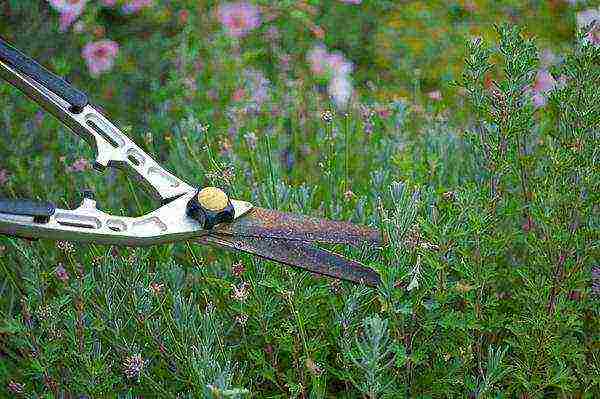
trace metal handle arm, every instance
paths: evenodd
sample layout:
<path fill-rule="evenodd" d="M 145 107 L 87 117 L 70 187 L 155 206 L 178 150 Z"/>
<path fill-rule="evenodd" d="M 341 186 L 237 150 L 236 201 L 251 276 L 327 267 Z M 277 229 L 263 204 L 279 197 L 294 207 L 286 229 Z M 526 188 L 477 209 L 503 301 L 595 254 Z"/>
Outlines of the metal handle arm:
<path fill-rule="evenodd" d="M 123 167 L 128 166 L 128 171 L 134 171 L 139 180 L 145 182 L 157 199 L 163 204 L 195 189 L 164 169 L 99 112 L 90 105 L 85 105 L 80 109 L 76 109 L 65 99 L 11 64 L 7 58 L 1 56 L 5 53 L 0 51 L 0 76 L 13 85 L 21 90 L 45 109 L 56 117 L 96 149 L 97 155 L 95 162 L 95 167 L 100 170 L 109 167 Z"/>

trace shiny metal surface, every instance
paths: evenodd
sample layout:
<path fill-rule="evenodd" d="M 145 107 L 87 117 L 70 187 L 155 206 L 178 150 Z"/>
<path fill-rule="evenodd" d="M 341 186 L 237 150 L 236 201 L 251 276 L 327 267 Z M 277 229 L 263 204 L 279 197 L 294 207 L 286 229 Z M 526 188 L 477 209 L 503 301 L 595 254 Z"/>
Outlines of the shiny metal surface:
<path fill-rule="evenodd" d="M 55 116 L 96 149 L 97 155 L 95 162 L 95 167 L 101 170 L 107 167 L 114 167 L 123 168 L 129 172 L 133 172 L 140 181 L 145 182 L 150 191 L 161 203 L 165 203 L 195 189 L 164 169 L 99 112 L 90 105 L 85 106 L 81 113 L 74 113 L 69 110 L 69 104 L 58 96 L 27 76 L 20 73 L 7 64 L 0 61 L 0 75 L 9 82 L 20 89 L 41 106 Z"/>
<path fill-rule="evenodd" d="M 96 209 L 96 201 L 89 199 L 85 199 L 79 208 L 72 210 L 57 209 L 47 223 L 36 223 L 33 217 L 17 216 L 0 213 L 0 233 L 29 238 L 40 238 L 52 240 L 60 240 L 130 246 L 145 246 L 180 241 L 201 236 L 210 232 L 205 230 L 195 221 L 186 215 L 186 203 L 196 193 L 192 192 L 182 196 L 146 215 L 137 218 L 114 216 Z M 241 201 L 232 201 L 236 212 L 236 217 L 240 217 L 253 206 L 249 203 Z"/>

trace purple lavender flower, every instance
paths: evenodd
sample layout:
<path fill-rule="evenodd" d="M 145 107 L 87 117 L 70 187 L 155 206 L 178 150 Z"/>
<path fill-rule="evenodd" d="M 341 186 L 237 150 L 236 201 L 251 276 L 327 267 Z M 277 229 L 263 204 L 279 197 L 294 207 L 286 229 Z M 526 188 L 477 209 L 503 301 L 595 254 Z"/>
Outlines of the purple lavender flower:
<path fill-rule="evenodd" d="M 592 279 L 592 295 L 595 297 L 600 298 L 600 266 L 597 266 L 592 268 L 592 273 L 591 271 Z"/>
<path fill-rule="evenodd" d="M 245 36 L 251 31 L 259 27 L 261 24 L 260 12 L 257 6 L 254 5 L 245 1 L 240 1 L 236 2 L 224 3 L 218 8 L 218 16 L 219 20 L 225 28 L 227 32 L 231 37 L 240 38 Z"/>
<path fill-rule="evenodd" d="M 143 357 L 139 354 L 135 354 L 128 357 L 124 360 L 123 365 L 123 369 L 124 373 L 128 378 L 133 379 L 139 379 L 140 376 L 146 364 L 146 362 Z"/>
<path fill-rule="evenodd" d="M 56 277 L 64 283 L 66 283 L 69 279 L 69 275 L 68 273 L 62 264 L 60 264 L 56 267 L 55 272 Z"/>
<path fill-rule="evenodd" d="M 8 384 L 8 386 L 7 387 L 9 392 L 13 394 L 22 394 L 24 391 L 24 384 L 16 382 L 11 380 Z"/>
<path fill-rule="evenodd" d="M 72 172 L 83 172 L 89 169 L 90 165 L 88 161 L 84 158 L 78 158 L 71 166 L 67 167 L 67 171 Z"/>
<path fill-rule="evenodd" d="M 150 7 L 153 6 L 153 0 L 131 0 L 127 2 L 122 6 L 121 11 L 125 14 L 132 14 L 137 12 L 144 8 Z"/>
<path fill-rule="evenodd" d="M 8 171 L 4 170 L 5 169 L 0 169 L 0 185 L 3 185 L 7 183 L 8 179 Z"/>

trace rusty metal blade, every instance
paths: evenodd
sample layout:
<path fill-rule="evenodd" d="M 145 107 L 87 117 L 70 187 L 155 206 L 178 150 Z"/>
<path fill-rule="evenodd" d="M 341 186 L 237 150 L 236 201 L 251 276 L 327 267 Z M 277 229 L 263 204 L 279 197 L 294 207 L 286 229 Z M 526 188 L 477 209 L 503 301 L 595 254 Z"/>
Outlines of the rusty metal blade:
<path fill-rule="evenodd" d="M 316 247 L 306 242 L 281 240 L 267 238 L 239 237 L 217 234 L 212 234 L 198 238 L 202 244 L 210 244 L 230 250 L 242 251 L 284 264 L 304 269 L 316 273 L 372 286 L 377 286 L 380 282 L 379 275 L 359 262 L 347 259 L 342 256 Z"/>
<path fill-rule="evenodd" d="M 255 207 L 246 214 L 230 224 L 223 225 L 217 229 L 219 234 L 247 237 L 270 238 L 312 242 L 349 244 L 356 246 L 363 244 L 383 245 L 382 235 L 378 230 L 346 222 L 334 221 Z"/>

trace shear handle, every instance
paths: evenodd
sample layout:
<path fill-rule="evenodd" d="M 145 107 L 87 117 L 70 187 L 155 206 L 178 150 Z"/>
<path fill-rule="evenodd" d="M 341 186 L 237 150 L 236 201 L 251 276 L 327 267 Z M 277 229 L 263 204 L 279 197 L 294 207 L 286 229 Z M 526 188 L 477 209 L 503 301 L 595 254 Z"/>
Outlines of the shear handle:
<path fill-rule="evenodd" d="M 5 214 L 15 216 L 24 216 L 33 217 L 35 223 L 47 223 L 52 215 L 54 215 L 56 209 L 54 203 L 28 200 L 22 200 L 0 199 L 0 214 Z"/>
<path fill-rule="evenodd" d="M 72 112 L 76 113 L 80 113 L 89 102 L 88 97 L 85 93 L 74 87 L 64 79 L 54 74 L 35 61 L 12 46 L 0 37 L 0 59 L 22 74 L 26 75 L 57 95 L 69 104 Z"/>

